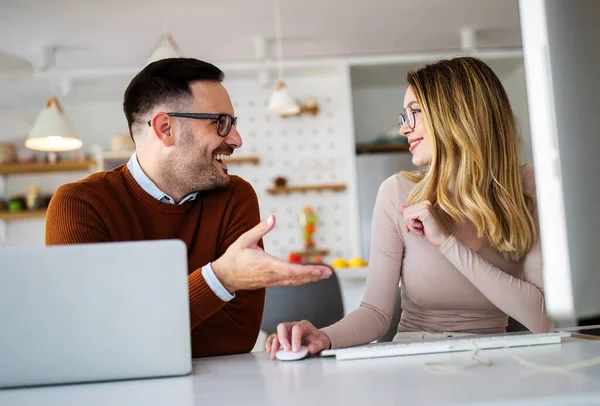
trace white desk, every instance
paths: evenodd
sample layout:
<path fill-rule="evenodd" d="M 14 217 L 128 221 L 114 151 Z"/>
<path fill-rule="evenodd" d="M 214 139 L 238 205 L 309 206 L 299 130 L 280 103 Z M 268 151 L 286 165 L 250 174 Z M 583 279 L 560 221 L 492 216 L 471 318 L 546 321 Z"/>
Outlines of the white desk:
<path fill-rule="evenodd" d="M 195 360 L 193 375 L 186 377 L 8 390 L 0 391 L 0 405 L 78 405 L 145 405 L 245 405 L 309 406 L 318 405 L 382 405 L 389 404 L 418 405 L 422 404 L 451 405 L 600 405 L 600 366 L 567 373 L 546 373 L 522 367 L 506 354 L 511 351 L 533 362 L 548 364 L 564 364 L 600 356 L 600 341 L 572 340 L 561 345 L 481 351 L 481 355 L 493 361 L 494 365 L 452 374 L 426 371 L 423 367 L 424 362 L 434 362 L 454 356 L 449 354 L 337 362 L 333 359 L 316 357 L 297 362 L 271 361 L 265 352 Z M 457 357 L 468 357 L 468 353 L 463 353 Z"/>

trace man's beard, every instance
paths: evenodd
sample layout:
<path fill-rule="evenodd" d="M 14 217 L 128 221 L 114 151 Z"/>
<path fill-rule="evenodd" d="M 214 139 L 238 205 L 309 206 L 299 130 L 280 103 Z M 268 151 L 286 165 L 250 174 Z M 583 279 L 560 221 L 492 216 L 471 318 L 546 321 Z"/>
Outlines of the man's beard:
<path fill-rule="evenodd" d="M 206 183 L 202 188 L 197 190 L 207 190 L 215 188 L 223 188 L 228 186 L 230 182 L 230 178 L 227 170 L 223 170 L 227 176 L 223 176 L 220 169 L 215 165 L 214 158 L 211 157 L 210 166 L 209 164 L 205 179 Z"/>
<path fill-rule="evenodd" d="M 192 192 L 227 187 L 230 181 L 229 176 L 223 176 L 220 172 L 212 155 L 207 155 L 204 150 L 201 158 L 203 162 L 190 160 L 187 164 L 182 160 L 172 168 L 177 168 L 177 172 L 174 174 L 173 179 L 179 182 L 182 189 Z"/>
<path fill-rule="evenodd" d="M 174 189 L 182 191 L 187 194 L 200 191 L 226 187 L 231 183 L 229 176 L 221 174 L 221 169 L 217 167 L 214 155 L 205 148 L 199 153 L 194 154 L 198 149 L 192 145 L 185 145 L 181 150 L 165 163 L 164 172 L 170 174 L 169 178 L 169 182 Z"/>

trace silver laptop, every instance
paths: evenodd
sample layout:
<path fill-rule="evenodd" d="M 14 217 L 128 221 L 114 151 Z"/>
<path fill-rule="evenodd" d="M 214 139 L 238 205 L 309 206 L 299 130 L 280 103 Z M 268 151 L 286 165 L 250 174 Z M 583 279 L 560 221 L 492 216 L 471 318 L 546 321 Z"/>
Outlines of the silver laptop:
<path fill-rule="evenodd" d="M 170 376 L 189 374 L 191 370 L 191 353 L 187 274 L 187 250 L 183 242 L 175 240 L 58 246 L 43 248 L 12 248 L 0 249 L 0 387 L 10 387 Z"/>

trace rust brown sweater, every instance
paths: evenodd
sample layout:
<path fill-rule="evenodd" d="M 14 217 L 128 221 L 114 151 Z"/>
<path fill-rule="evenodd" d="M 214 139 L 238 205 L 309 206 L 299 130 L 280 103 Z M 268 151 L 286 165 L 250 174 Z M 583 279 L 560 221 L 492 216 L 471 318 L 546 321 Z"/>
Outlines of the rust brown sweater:
<path fill-rule="evenodd" d="M 229 187 L 200 192 L 195 200 L 178 205 L 162 203 L 145 192 L 133 178 L 127 167 L 123 165 L 110 171 L 94 174 L 80 181 L 61 186 L 52 199 L 46 217 L 46 245 L 169 239 L 181 239 L 188 248 L 188 276 L 191 317 L 192 356 L 196 357 L 250 352 L 256 341 L 260 328 L 265 295 L 264 289 L 253 291 L 238 291 L 235 298 L 229 302 L 224 302 L 216 296 L 206 283 L 201 273 L 201 267 L 223 255 L 227 248 L 242 234 L 259 223 L 260 217 L 257 197 L 251 185 L 239 177 L 232 176 Z"/>

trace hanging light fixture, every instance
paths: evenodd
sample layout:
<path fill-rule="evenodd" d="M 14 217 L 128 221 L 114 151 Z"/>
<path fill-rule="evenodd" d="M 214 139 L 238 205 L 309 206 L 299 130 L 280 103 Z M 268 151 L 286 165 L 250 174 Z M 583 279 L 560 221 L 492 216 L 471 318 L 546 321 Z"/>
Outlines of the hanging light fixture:
<path fill-rule="evenodd" d="M 274 17 L 276 41 L 278 56 L 278 82 L 275 90 L 271 97 L 270 102 L 268 107 L 268 111 L 274 113 L 285 116 L 298 114 L 300 111 L 300 107 L 288 92 L 283 79 L 283 60 L 281 18 L 279 0 L 274 0 Z"/>
<path fill-rule="evenodd" d="M 148 58 L 145 64 L 149 64 L 162 59 L 173 58 L 177 58 L 182 56 L 182 53 L 176 42 L 170 33 L 164 33 Z"/>
<path fill-rule="evenodd" d="M 53 163 L 56 162 L 56 153 L 63 151 L 70 151 L 78 149 L 82 147 L 83 143 L 77 136 L 73 128 L 71 123 L 65 114 L 63 109 L 56 97 L 51 97 L 48 101 L 45 108 L 40 112 L 33 125 L 28 138 L 25 142 L 26 147 L 33 150 L 49 152 L 48 160 Z"/>
<path fill-rule="evenodd" d="M 159 60 L 171 58 L 178 58 L 183 56 L 183 54 L 177 43 L 171 34 L 169 29 L 170 23 L 169 19 L 164 17 L 169 15 L 167 4 L 167 0 L 161 0 L 160 5 L 160 12 L 159 14 L 162 19 L 162 25 L 161 29 L 163 34 L 156 45 L 153 49 L 146 61 L 146 65 Z"/>
<path fill-rule="evenodd" d="M 268 111 L 284 116 L 291 115 L 297 115 L 300 111 L 300 107 L 289 93 L 283 81 L 279 80 L 277 84 L 276 89 L 272 95 L 270 101 L 268 108 Z"/>

